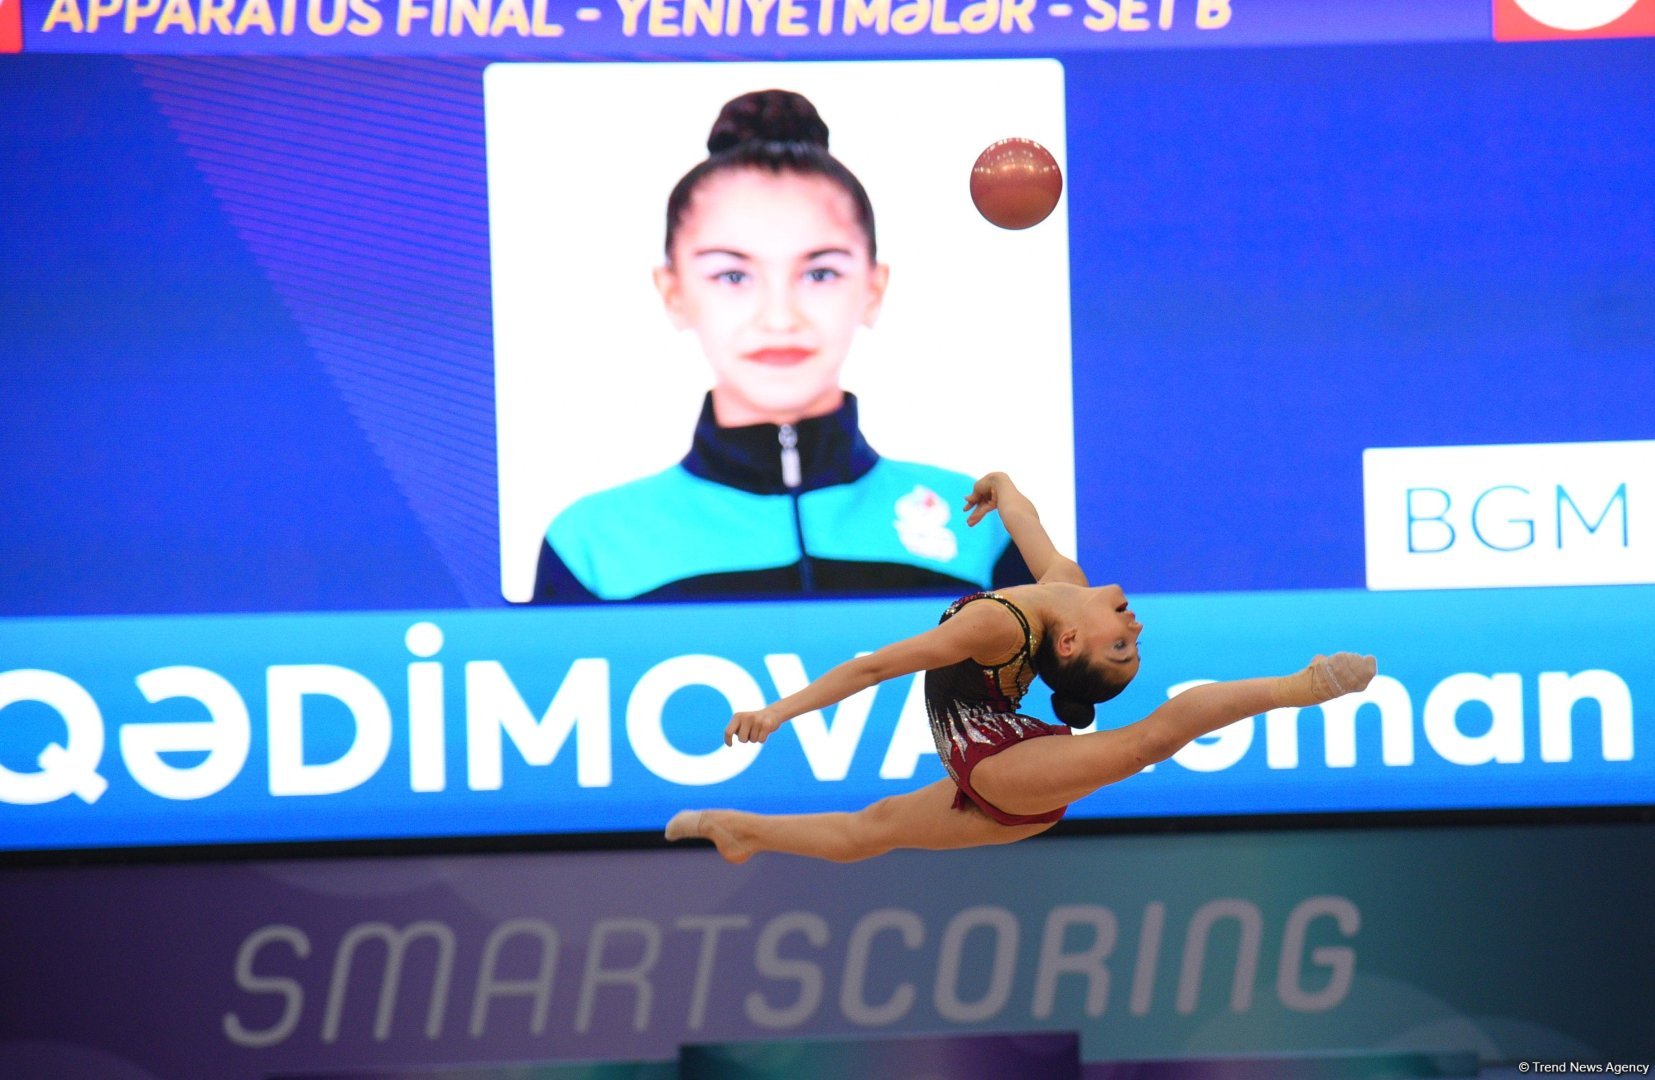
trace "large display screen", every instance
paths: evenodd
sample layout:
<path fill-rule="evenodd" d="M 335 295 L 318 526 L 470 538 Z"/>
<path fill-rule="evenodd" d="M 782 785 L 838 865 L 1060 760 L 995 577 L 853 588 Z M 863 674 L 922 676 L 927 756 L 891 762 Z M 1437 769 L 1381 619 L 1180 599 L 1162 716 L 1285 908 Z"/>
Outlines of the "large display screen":
<path fill-rule="evenodd" d="M 997 521 L 967 530 L 959 507 L 976 474 L 1009 471 L 1096 582 L 1120 581 L 1145 625 L 1142 674 L 1098 719 L 1123 725 L 1195 682 L 1294 671 L 1319 651 L 1373 652 L 1381 674 L 1364 694 L 1242 721 L 1070 809 L 1071 822 L 1649 807 L 1655 773 L 1655 1 L 1302 4 L 1285 1 L 622 0 L 589 6 L 478 0 L 314 3 L 3 0 L 0 69 L 0 852 L 652 832 L 688 805 L 791 811 L 853 808 L 941 777 L 916 676 L 799 717 L 763 747 L 722 744 L 730 713 L 776 699 L 841 661 L 932 626 L 949 600 L 1026 574 Z M 829 128 L 831 150 L 867 191 L 872 228 L 764 189 L 731 189 L 717 236 L 701 214 L 693 275 L 666 261 L 668 205 L 727 101 L 770 88 L 802 94 Z M 1015 232 L 985 222 L 968 191 L 976 155 L 1007 136 L 1037 140 L 1063 169 L 1063 198 L 1044 222 Z M 736 312 L 730 290 L 766 281 L 764 259 L 805 267 L 809 298 Z M 774 420 L 805 399 L 843 403 L 797 426 Z"/>

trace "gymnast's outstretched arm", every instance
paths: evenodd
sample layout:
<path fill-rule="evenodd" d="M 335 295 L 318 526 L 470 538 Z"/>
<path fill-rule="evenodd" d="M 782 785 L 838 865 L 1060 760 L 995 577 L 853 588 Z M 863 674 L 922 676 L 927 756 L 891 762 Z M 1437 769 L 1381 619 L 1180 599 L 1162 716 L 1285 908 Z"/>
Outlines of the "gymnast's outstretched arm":
<path fill-rule="evenodd" d="M 970 657 L 1005 655 L 1022 641 L 1020 628 L 1002 613 L 977 605 L 969 605 L 937 627 L 837 665 L 800 690 L 760 710 L 736 713 L 726 728 L 725 743 L 762 742 L 783 723 L 803 713 L 832 705 L 872 685 L 915 672 L 949 665 Z"/>
<path fill-rule="evenodd" d="M 1038 582 L 1056 581 L 1085 586 L 1090 584 L 1078 563 L 1060 553 L 1046 532 L 1033 503 L 1021 492 L 1004 472 L 991 472 L 979 479 L 965 501 L 965 508 L 971 511 L 966 524 L 974 527 L 988 512 L 996 510 L 1028 568 Z"/>

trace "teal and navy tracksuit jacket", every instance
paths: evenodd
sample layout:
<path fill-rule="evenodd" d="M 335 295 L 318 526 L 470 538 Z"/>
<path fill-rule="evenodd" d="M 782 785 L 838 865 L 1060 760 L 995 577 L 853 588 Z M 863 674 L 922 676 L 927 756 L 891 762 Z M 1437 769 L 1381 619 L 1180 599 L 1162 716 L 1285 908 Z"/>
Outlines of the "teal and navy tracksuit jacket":
<path fill-rule="evenodd" d="M 968 530 L 961 506 L 974 478 L 947 469 L 881 458 L 859 432 L 855 397 L 846 393 L 843 407 L 831 414 L 790 425 L 763 424 L 723 429 L 715 423 L 709 394 L 685 459 L 661 472 L 581 499 L 559 514 L 545 533 L 537 575 L 534 601 L 544 603 L 632 600 L 681 600 L 802 595 L 957 594 L 1032 580 L 995 514 Z"/>

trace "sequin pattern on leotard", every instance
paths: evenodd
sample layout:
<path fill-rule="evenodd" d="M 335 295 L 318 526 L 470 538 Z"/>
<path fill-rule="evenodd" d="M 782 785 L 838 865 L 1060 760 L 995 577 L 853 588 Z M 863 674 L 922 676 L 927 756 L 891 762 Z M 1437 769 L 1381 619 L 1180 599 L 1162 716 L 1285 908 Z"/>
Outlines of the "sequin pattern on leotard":
<path fill-rule="evenodd" d="M 939 621 L 945 622 L 968 604 L 982 599 L 998 603 L 1016 618 L 1024 633 L 1024 642 L 1015 654 L 997 665 L 983 665 L 969 658 L 945 667 L 926 671 L 924 685 L 927 711 L 938 754 L 956 784 L 962 783 L 955 760 L 966 757 L 969 746 L 1000 747 L 1027 737 L 1049 733 L 1048 726 L 1016 711 L 1035 676 L 1033 658 L 1039 644 L 1028 619 L 1015 604 L 994 592 L 967 595 L 950 605 Z"/>

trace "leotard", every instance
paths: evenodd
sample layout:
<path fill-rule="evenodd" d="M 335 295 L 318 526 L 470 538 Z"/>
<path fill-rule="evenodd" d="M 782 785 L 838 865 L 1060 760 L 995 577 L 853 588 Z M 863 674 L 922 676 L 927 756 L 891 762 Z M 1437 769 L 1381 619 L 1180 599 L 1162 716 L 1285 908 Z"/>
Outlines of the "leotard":
<path fill-rule="evenodd" d="M 953 808 L 962 810 L 973 804 L 998 823 L 1012 825 L 1055 822 L 1065 814 L 1066 806 L 1038 815 L 1009 815 L 978 794 L 971 785 L 971 773 L 979 762 L 1028 738 L 1070 734 L 1068 727 L 1045 723 L 1016 711 L 1035 676 L 1033 659 L 1039 643 L 1027 617 L 1013 602 L 994 592 L 979 592 L 958 599 L 947 608 L 940 621 L 946 621 L 968 604 L 982 600 L 997 602 L 1016 618 L 1025 636 L 1018 651 L 1000 664 L 984 665 L 970 658 L 925 673 L 924 690 L 930 725 L 940 759 L 958 788 Z"/>

